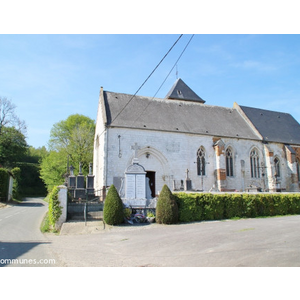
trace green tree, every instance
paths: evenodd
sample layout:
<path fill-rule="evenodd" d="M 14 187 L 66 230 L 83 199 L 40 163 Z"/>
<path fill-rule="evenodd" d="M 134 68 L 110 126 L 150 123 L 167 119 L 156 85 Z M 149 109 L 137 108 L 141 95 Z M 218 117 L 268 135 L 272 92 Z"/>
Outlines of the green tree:
<path fill-rule="evenodd" d="M 20 131 L 13 127 L 3 127 L 0 136 L 0 165 L 7 167 L 13 167 L 16 162 L 22 161 L 27 151 L 28 147 L 26 142 L 25 137 Z"/>
<path fill-rule="evenodd" d="M 114 185 L 111 185 L 107 194 L 104 205 L 103 213 L 103 217 L 105 222 L 110 225 L 115 225 L 120 224 L 124 222 L 124 218 L 123 205 L 122 201 Z"/>
<path fill-rule="evenodd" d="M 47 186 L 47 190 L 52 190 L 53 186 L 61 184 L 64 182 L 64 176 L 67 172 L 67 165 L 73 165 L 75 173 L 78 172 L 80 161 L 83 165 L 83 173 L 84 175 L 88 174 L 88 168 L 89 164 L 93 159 L 93 144 L 94 140 L 95 124 L 94 120 L 82 115 L 77 114 L 69 116 L 66 120 L 54 124 L 51 130 L 49 144 L 50 152 L 42 158 L 41 167 L 41 177 Z M 40 153 L 44 153 L 42 149 Z"/>
<path fill-rule="evenodd" d="M 177 223 L 178 221 L 178 207 L 175 199 L 173 195 L 167 185 L 164 185 L 158 199 L 156 209 L 156 221 L 161 224 L 170 224 Z"/>
<path fill-rule="evenodd" d="M 74 167 L 77 172 L 80 161 L 83 165 L 83 172 L 87 174 L 88 170 L 89 163 L 93 161 L 93 148 L 95 129 L 95 121 L 85 116 L 78 114 L 70 115 L 66 120 L 56 123 L 51 130 L 50 137 L 49 146 L 50 150 L 59 152 L 64 154 L 66 158 L 69 157 L 69 161 Z"/>
<path fill-rule="evenodd" d="M 9 178 L 9 174 L 7 170 L 3 168 L 0 168 L 0 201 L 5 201 L 7 200 L 8 188 Z"/>
<path fill-rule="evenodd" d="M 48 155 L 49 153 L 46 148 L 45 146 L 37 148 L 35 148 L 31 146 L 29 146 L 28 150 L 25 157 L 24 162 L 33 163 L 41 163 L 42 159 Z"/>
<path fill-rule="evenodd" d="M 50 191 L 56 186 L 63 184 L 64 180 L 64 175 L 66 172 L 66 159 L 65 154 L 61 152 L 51 151 L 50 152 L 46 157 L 43 158 L 43 159 L 40 166 L 40 176 L 44 182 L 47 187 L 47 190 Z"/>
<path fill-rule="evenodd" d="M 1 97 L 0 95 L 0 136 L 2 133 L 2 129 L 5 127 L 13 127 L 24 134 L 25 134 L 26 130 L 26 126 L 24 121 L 20 120 L 20 118 L 16 115 L 15 111 L 16 107 L 12 102 L 12 101 L 7 99 L 6 97 Z"/>

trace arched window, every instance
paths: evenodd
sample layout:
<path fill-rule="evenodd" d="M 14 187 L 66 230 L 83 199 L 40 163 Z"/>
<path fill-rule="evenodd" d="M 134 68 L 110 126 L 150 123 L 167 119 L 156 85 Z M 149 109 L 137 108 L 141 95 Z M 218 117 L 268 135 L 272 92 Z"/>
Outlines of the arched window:
<path fill-rule="evenodd" d="M 281 177 L 280 166 L 280 160 L 276 157 L 274 160 L 275 171 L 275 175 L 278 177 Z"/>
<path fill-rule="evenodd" d="M 226 153 L 226 175 L 232 177 L 233 175 L 233 153 L 231 148 L 227 148 Z"/>
<path fill-rule="evenodd" d="M 259 156 L 257 150 L 255 149 L 253 149 L 250 154 L 250 159 L 251 173 L 251 177 L 254 178 L 260 178 L 259 160 Z"/>
<path fill-rule="evenodd" d="M 205 151 L 203 147 L 200 147 L 197 152 L 197 175 L 199 175 L 204 176 L 205 174 Z"/>

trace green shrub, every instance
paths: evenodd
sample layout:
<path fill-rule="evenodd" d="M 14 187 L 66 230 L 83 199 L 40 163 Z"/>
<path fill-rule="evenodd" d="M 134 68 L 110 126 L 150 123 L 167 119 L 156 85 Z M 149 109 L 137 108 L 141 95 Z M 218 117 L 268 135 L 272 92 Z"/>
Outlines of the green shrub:
<path fill-rule="evenodd" d="M 300 199 L 299 194 L 291 194 L 290 197 L 290 214 L 300 214 Z"/>
<path fill-rule="evenodd" d="M 49 223 L 53 230 L 54 228 L 55 230 L 55 225 L 62 213 L 62 208 L 58 199 L 58 194 L 59 190 L 58 187 L 54 187 L 50 193 L 48 197 L 49 201 L 48 206 L 48 213 Z"/>
<path fill-rule="evenodd" d="M 225 202 L 225 210 L 224 217 L 229 219 L 239 217 L 237 218 L 245 217 L 245 204 L 242 195 L 238 194 L 226 194 L 225 197 L 226 197 Z"/>
<path fill-rule="evenodd" d="M 256 205 L 256 195 L 252 194 L 242 194 L 239 196 L 241 196 L 243 200 L 244 212 L 243 217 L 251 218 L 255 218 L 257 216 Z"/>
<path fill-rule="evenodd" d="M 124 218 L 123 205 L 122 201 L 114 185 L 111 185 L 109 189 L 105 200 L 103 212 L 103 217 L 105 222 L 110 225 L 116 225 L 120 224 L 124 222 Z"/>
<path fill-rule="evenodd" d="M 191 222 L 196 220 L 198 221 L 202 220 L 202 213 L 203 209 L 198 200 L 199 199 L 198 194 L 192 194 L 180 193 L 174 195 L 176 202 L 178 206 L 178 211 L 179 213 L 178 218 L 180 222 Z"/>
<path fill-rule="evenodd" d="M 249 217 L 251 218 L 263 216 L 268 216 L 294 214 L 300 214 L 300 194 L 236 194 L 227 194 L 193 193 L 189 194 L 183 193 L 176 193 L 175 196 L 178 207 L 179 221 L 182 222 L 190 222 L 195 221 L 225 219 Z"/>
<path fill-rule="evenodd" d="M 225 210 L 225 198 L 220 195 L 217 195 L 217 193 L 214 197 L 211 193 L 211 200 L 213 204 L 214 218 L 216 220 L 223 219 L 226 217 L 224 216 Z"/>
<path fill-rule="evenodd" d="M 130 218 L 132 214 L 132 210 L 129 208 L 124 208 L 123 211 L 124 218 L 129 219 Z"/>
<path fill-rule="evenodd" d="M 43 219 L 41 224 L 40 229 L 42 233 L 50 232 L 51 230 L 49 220 L 49 216 L 50 215 L 46 214 Z"/>
<path fill-rule="evenodd" d="M 161 224 L 173 224 L 178 222 L 178 207 L 175 198 L 166 184 L 165 184 L 162 189 L 158 199 L 157 201 L 156 212 L 156 222 L 160 223 Z"/>
<path fill-rule="evenodd" d="M 1 201 L 5 201 L 7 200 L 8 190 L 9 177 L 8 172 L 6 169 L 2 168 L 0 168 L 0 199 Z"/>
<path fill-rule="evenodd" d="M 14 178 L 13 185 L 13 198 L 16 199 L 20 200 L 21 198 L 19 191 L 19 185 L 21 174 L 21 169 L 19 167 L 15 167 L 15 168 L 11 170 L 11 174 L 12 173 Z"/>

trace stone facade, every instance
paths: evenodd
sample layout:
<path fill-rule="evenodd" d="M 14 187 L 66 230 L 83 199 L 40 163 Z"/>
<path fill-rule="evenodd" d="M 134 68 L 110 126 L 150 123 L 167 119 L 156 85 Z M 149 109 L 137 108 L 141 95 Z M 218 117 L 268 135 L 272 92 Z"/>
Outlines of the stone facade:
<path fill-rule="evenodd" d="M 293 179 L 297 174 L 295 163 L 285 159 L 286 153 L 284 145 L 277 143 L 269 143 L 267 147 L 259 141 L 225 138 L 220 139 L 223 144 L 220 151 L 220 146 L 215 146 L 214 137 L 187 135 L 178 133 L 156 132 L 144 130 L 130 130 L 118 128 L 108 128 L 106 134 L 109 138 L 109 145 L 101 145 L 100 149 L 107 149 L 107 155 L 95 155 L 94 161 L 96 180 L 96 190 L 104 186 L 109 186 L 114 183 L 114 178 L 124 178 L 124 172 L 131 163 L 134 156 L 131 146 L 137 143 L 141 148 L 138 152 L 139 163 L 145 168 L 146 172 L 155 172 L 155 194 L 159 192 L 164 184 L 168 185 L 171 190 L 173 186 L 173 181 L 184 181 L 188 168 L 193 190 L 208 191 L 215 187 L 218 191 L 244 191 L 251 186 L 255 186 L 263 190 L 276 190 L 275 179 L 274 158 L 279 157 L 281 174 L 277 179 L 280 183 L 281 189 L 286 190 L 293 190 L 292 185 L 295 183 Z M 264 166 L 259 169 L 260 174 L 258 178 L 251 178 L 250 153 L 253 148 L 257 149 L 258 155 Z M 205 150 L 206 172 L 205 176 L 197 175 L 197 151 L 201 146 Z M 224 152 L 230 146 L 233 156 L 233 176 L 226 176 L 226 164 Z M 105 156 L 105 164 L 103 159 Z"/>
<path fill-rule="evenodd" d="M 253 123 L 261 121 L 251 120 L 247 117 L 248 109 L 238 106 L 235 102 L 233 109 L 221 108 L 204 105 L 202 99 L 192 103 L 187 99 L 152 99 L 144 97 L 139 97 L 131 108 L 127 104 L 131 102 L 129 95 L 110 93 L 105 93 L 101 88 L 95 137 L 94 158 L 95 191 L 99 190 L 104 186 L 109 186 L 113 183 L 123 194 L 125 171 L 132 162 L 135 154 L 131 147 L 136 144 L 140 147 L 136 154 L 139 162 L 144 168 L 152 186 L 153 194 L 157 195 L 165 183 L 172 189 L 183 189 L 188 169 L 188 176 L 191 181 L 193 191 L 244 191 L 256 189 L 263 191 L 299 191 L 299 180 L 300 138 L 300 126 L 294 129 L 293 143 L 287 144 L 286 140 L 280 142 L 280 138 L 266 141 L 268 137 L 264 137 Z M 284 125 L 289 125 L 290 119 L 286 120 Z M 178 120 L 177 127 L 174 121 L 175 116 Z M 143 101 L 148 101 L 141 109 Z M 199 148 L 203 157 L 199 158 Z M 260 109 L 259 116 L 264 116 Z M 138 114 L 136 119 L 133 110 Z M 172 116 L 179 111 L 180 115 Z M 199 111 L 199 120 L 196 116 Z M 284 137 L 284 132 L 279 134 Z M 151 108 L 152 102 L 155 106 Z"/>

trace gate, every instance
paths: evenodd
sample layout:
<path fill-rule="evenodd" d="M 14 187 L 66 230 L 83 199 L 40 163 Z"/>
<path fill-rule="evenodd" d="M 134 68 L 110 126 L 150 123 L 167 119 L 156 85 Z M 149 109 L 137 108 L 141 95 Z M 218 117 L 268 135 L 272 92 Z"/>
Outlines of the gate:
<path fill-rule="evenodd" d="M 67 212 L 67 221 L 90 221 L 103 220 L 103 211 L 105 195 L 101 190 L 100 195 L 95 197 L 91 199 L 90 195 L 87 194 L 85 199 L 69 197 L 68 199 Z"/>

